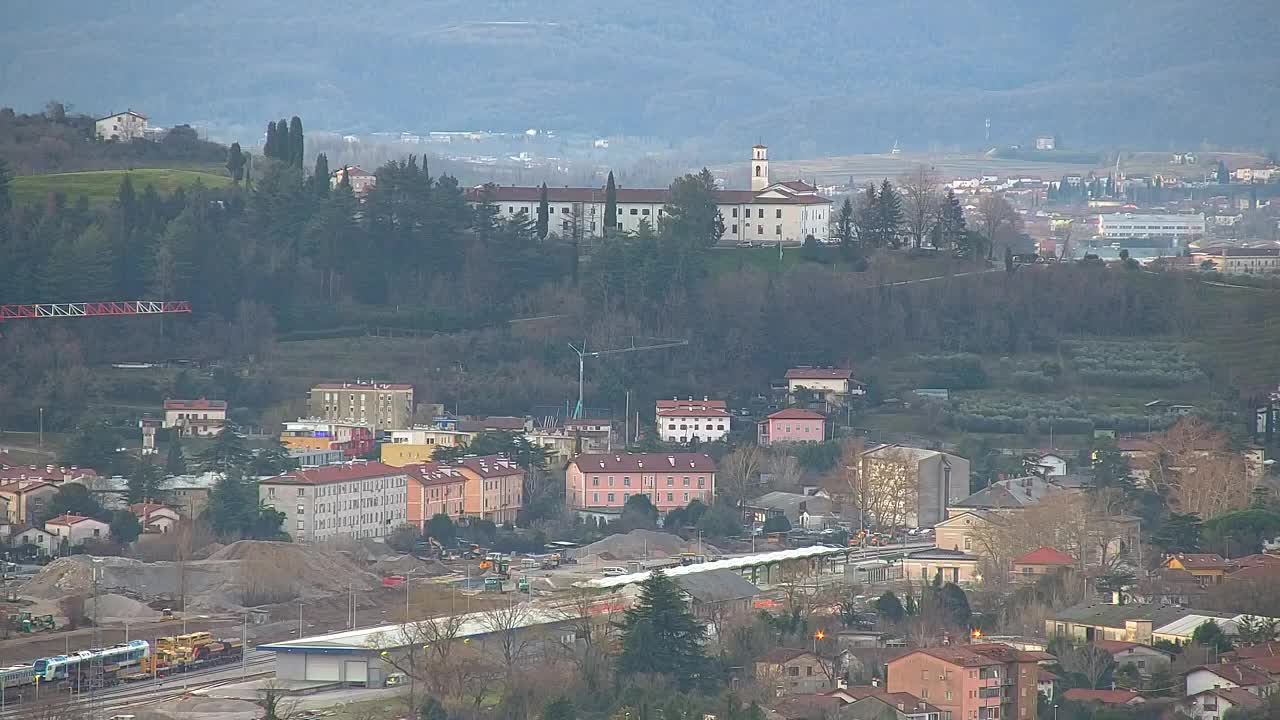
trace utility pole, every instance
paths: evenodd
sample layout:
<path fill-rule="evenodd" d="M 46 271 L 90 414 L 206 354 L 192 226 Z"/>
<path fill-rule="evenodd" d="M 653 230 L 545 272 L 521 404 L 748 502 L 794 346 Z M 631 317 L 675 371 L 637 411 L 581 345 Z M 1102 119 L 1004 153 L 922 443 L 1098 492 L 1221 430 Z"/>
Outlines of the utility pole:
<path fill-rule="evenodd" d="M 248 613 L 246 612 L 243 617 L 242 636 L 242 648 L 241 679 L 243 680 L 247 674 L 247 660 L 248 650 L 247 633 Z"/>
<path fill-rule="evenodd" d="M 688 345 L 688 341 L 683 339 L 671 339 L 647 338 L 648 344 L 640 345 L 635 337 L 632 337 L 630 346 L 588 352 L 585 340 L 578 346 L 568 342 L 569 347 L 578 355 L 579 364 L 578 375 L 578 399 L 573 415 L 573 419 L 582 419 L 583 407 L 585 357 L 597 357 L 648 350 L 654 350 Z"/>

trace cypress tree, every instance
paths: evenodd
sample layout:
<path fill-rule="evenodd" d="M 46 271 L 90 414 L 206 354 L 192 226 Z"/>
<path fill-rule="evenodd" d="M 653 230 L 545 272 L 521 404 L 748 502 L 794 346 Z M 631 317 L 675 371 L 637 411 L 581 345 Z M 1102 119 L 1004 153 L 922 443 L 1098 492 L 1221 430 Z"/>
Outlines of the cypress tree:
<path fill-rule="evenodd" d="M 180 433 L 174 432 L 168 447 L 165 466 L 165 477 L 171 477 L 185 474 L 187 470 L 185 458 L 180 439 Z"/>
<path fill-rule="evenodd" d="M 536 232 L 538 240 L 544 240 L 547 236 L 549 229 L 549 217 L 550 215 L 548 197 L 548 190 L 545 182 L 540 186 L 539 204 L 537 209 L 536 226 Z"/>
<path fill-rule="evenodd" d="M 327 197 L 330 187 L 330 172 L 326 153 L 319 153 L 316 159 L 312 176 L 313 187 L 317 195 L 321 197 Z"/>
<path fill-rule="evenodd" d="M 289 164 L 301 169 L 303 168 L 304 160 L 304 137 L 302 123 L 299 117 L 295 115 L 291 118 L 289 126 Z"/>
<path fill-rule="evenodd" d="M 277 151 L 278 140 L 277 135 L 277 127 L 275 121 L 269 121 L 267 128 L 266 138 L 263 149 L 263 156 L 275 158 Z"/>
<path fill-rule="evenodd" d="M 606 191 L 606 201 L 604 213 L 604 234 L 608 234 L 617 228 L 617 193 L 613 171 L 610 171 L 607 178 Z"/>
<path fill-rule="evenodd" d="M 277 123 L 277 128 L 276 159 L 289 165 L 292 148 L 293 146 L 288 121 L 282 117 Z"/>
<path fill-rule="evenodd" d="M 226 167 L 233 180 L 234 183 L 238 183 L 243 179 L 245 160 L 244 154 L 239 143 L 235 141 L 229 148 Z"/>
<path fill-rule="evenodd" d="M 882 239 L 885 244 L 890 244 L 896 247 L 898 243 L 898 238 L 903 222 L 903 216 L 901 208 L 901 200 L 897 192 L 886 178 L 882 183 L 877 204 L 878 214 L 878 228 L 882 235 Z"/>

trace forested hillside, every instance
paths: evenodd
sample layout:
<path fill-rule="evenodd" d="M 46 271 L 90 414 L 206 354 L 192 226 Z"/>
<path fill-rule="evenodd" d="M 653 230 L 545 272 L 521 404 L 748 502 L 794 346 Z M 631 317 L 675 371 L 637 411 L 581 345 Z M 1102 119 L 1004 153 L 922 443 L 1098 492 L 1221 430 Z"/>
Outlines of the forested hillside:
<path fill-rule="evenodd" d="M 1054 132 L 1067 147 L 1139 144 L 1160 148 L 1210 143 L 1264 147 L 1275 142 L 1280 92 L 1273 76 L 1280 50 L 1274 41 L 1275 7 L 1264 0 L 1133 2 L 1090 0 L 1069 3 L 891 0 L 796 5 L 759 1 L 697 5 L 677 0 L 618 4 L 584 0 L 488 2 L 394 0 L 360 5 L 326 0 L 301 4 L 234 0 L 169 3 L 156 0 L 88 5 L 70 0 L 49 0 L 9 14 L 0 26 L 0 98 L 30 111 L 51 98 L 73 98 L 86 113 L 139 107 L 161 123 L 187 122 L 224 128 L 242 141 L 260 138 L 258 118 L 288 110 L 308 118 L 312 128 L 337 131 L 550 128 L 565 132 L 654 135 L 721 154 L 759 138 L 786 155 L 887 149 L 896 139 L 908 148 L 982 144 L 984 118 L 992 118 L 992 142 L 1025 143 L 1036 133 Z"/>

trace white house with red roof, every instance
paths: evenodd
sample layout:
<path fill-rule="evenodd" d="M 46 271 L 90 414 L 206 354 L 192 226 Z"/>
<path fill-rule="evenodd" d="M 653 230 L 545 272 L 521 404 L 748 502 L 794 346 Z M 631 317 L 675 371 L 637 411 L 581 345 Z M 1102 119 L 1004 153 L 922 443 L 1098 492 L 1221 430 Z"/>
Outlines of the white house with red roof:
<path fill-rule="evenodd" d="M 1097 647 L 1111 654 L 1117 668 L 1121 668 L 1131 663 L 1142 677 L 1149 677 L 1159 670 L 1169 670 L 1173 659 L 1173 654 L 1151 646 L 1135 642 L 1118 640 L 1095 640 L 1093 644 Z"/>
<path fill-rule="evenodd" d="M 168 399 L 164 401 L 164 416 L 162 428 L 173 429 L 184 437 L 213 437 L 221 433 L 226 421 L 228 406 L 226 401 L 201 398 L 194 400 Z"/>
<path fill-rule="evenodd" d="M 178 523 L 180 519 L 179 513 L 173 508 L 163 504 L 152 502 L 130 504 L 129 509 L 138 519 L 145 533 L 162 534 L 171 531 Z"/>
<path fill-rule="evenodd" d="M 259 481 L 259 498 L 261 503 L 285 515 L 283 530 L 299 541 L 318 541 L 337 537 L 378 538 L 386 535 L 397 526 L 407 522 L 408 474 L 407 470 L 375 462 L 355 460 L 347 463 L 291 471 Z"/>
<path fill-rule="evenodd" d="M 754 243 L 801 243 L 810 235 L 820 241 L 828 238 L 833 201 L 819 194 L 817 187 L 800 180 L 772 182 L 769 177 L 767 147 L 757 144 L 752 150 L 751 190 L 717 190 L 714 197 L 725 230 L 720 239 L 721 244 Z M 606 188 L 601 187 L 547 187 L 550 232 L 567 234 L 576 231 L 588 236 L 599 236 L 609 229 L 605 227 Z M 616 187 L 617 215 L 614 229 L 634 233 L 644 221 L 656 228 L 670 200 L 670 191 L 665 188 L 657 189 Z M 467 200 L 474 205 L 488 203 L 496 207 L 498 217 L 510 218 L 523 211 L 530 220 L 537 217 L 541 194 L 540 186 L 505 186 L 488 184 L 468 189 Z"/>
<path fill-rule="evenodd" d="M 107 523 L 89 517 L 72 514 L 64 514 L 50 519 L 43 524 L 45 531 L 57 538 L 59 543 L 65 539 L 69 545 L 74 546 L 79 545 L 90 539 L 106 539 L 109 535 L 110 529 Z"/>
<path fill-rule="evenodd" d="M 705 397 L 701 400 L 687 399 L 658 400 L 655 409 L 655 420 L 660 439 L 666 443 L 713 442 L 725 439 L 730 432 L 731 416 L 724 401 L 711 400 Z"/>
<path fill-rule="evenodd" d="M 32 523 L 36 517 L 42 514 L 45 507 L 57 492 L 57 486 L 53 483 L 42 479 L 26 478 L 11 480 L 0 485 L 0 500 L 4 501 L 6 515 L 10 524 L 19 525 Z"/>
<path fill-rule="evenodd" d="M 1037 549 L 1024 554 L 1013 560 L 1011 572 L 1015 580 L 1020 579 L 1033 582 L 1043 576 L 1055 574 L 1076 565 L 1075 560 L 1069 555 L 1051 547 L 1043 546 Z"/>
<path fill-rule="evenodd" d="M 819 443 L 826 440 L 825 416 L 815 411 L 799 408 L 787 408 L 771 414 L 757 423 L 758 445 L 767 446 L 778 443 Z"/>
<path fill-rule="evenodd" d="M 787 383 L 788 396 L 794 401 L 797 396 L 807 392 L 816 399 L 834 403 L 843 403 L 852 397 L 865 395 L 865 385 L 852 377 L 852 371 L 846 368 L 801 366 L 788 369 L 784 377 Z"/>

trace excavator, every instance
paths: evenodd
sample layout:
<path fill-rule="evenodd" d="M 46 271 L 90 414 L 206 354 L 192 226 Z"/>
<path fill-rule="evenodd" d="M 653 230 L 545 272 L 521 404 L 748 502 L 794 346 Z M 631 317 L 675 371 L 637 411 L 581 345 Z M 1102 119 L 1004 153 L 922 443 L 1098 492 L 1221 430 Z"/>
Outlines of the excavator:
<path fill-rule="evenodd" d="M 14 626 L 18 631 L 25 633 L 30 633 L 44 631 L 52 631 L 56 629 L 56 624 L 52 615 L 34 616 L 30 611 L 23 611 L 10 618 Z"/>

